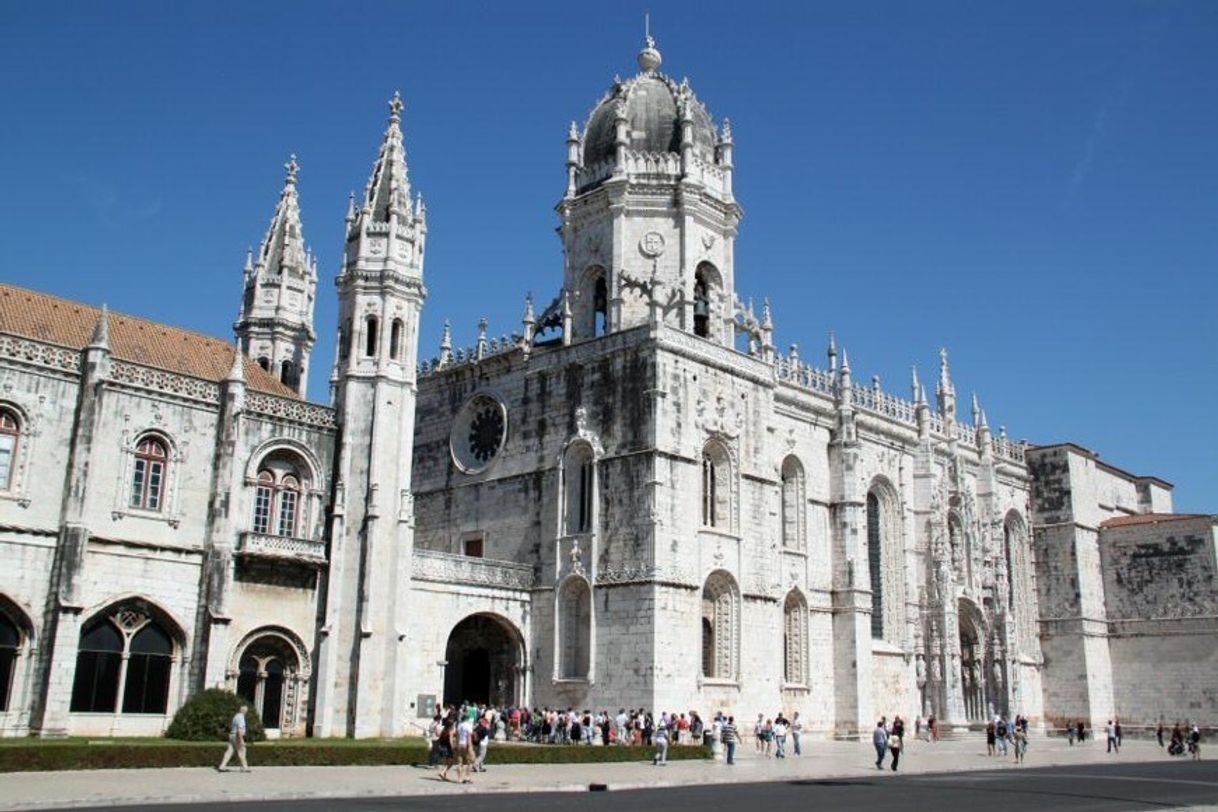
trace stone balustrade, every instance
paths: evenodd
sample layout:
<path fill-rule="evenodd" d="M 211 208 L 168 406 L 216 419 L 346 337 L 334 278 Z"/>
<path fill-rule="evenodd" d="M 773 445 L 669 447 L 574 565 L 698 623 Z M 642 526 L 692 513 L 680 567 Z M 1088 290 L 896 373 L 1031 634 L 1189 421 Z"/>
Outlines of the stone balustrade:
<path fill-rule="evenodd" d="M 325 564 L 327 560 L 326 555 L 326 545 L 324 541 L 259 533 L 248 531 L 241 534 L 238 552 L 247 555 L 273 558 L 298 560 L 316 564 Z"/>
<path fill-rule="evenodd" d="M 424 549 L 415 549 L 413 560 L 412 577 L 416 580 L 442 583 L 492 587 L 516 590 L 529 590 L 534 586 L 535 576 L 533 565 L 501 560 L 465 556 Z"/>

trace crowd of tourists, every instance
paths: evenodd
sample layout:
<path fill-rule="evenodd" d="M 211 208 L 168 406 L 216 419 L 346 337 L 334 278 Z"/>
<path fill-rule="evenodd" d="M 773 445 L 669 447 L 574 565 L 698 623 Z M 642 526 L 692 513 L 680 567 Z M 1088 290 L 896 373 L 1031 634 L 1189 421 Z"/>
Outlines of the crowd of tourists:
<path fill-rule="evenodd" d="M 1018 714 L 1014 720 L 1009 720 L 1003 715 L 996 715 L 986 723 L 985 731 L 987 747 L 987 755 L 992 757 L 997 755 L 1006 756 L 1013 751 L 1015 763 L 1023 763 L 1028 745 L 1028 719 Z"/>

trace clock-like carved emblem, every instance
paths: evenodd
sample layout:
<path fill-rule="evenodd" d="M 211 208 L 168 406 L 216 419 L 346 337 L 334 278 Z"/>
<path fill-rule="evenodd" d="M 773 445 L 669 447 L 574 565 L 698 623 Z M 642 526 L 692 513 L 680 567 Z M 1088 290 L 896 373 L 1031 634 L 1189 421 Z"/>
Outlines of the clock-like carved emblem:
<path fill-rule="evenodd" d="M 662 255 L 665 249 L 665 241 L 663 235 L 656 231 L 652 231 L 645 234 L 641 239 L 639 243 L 639 248 L 642 253 L 649 257 L 658 257 Z"/>

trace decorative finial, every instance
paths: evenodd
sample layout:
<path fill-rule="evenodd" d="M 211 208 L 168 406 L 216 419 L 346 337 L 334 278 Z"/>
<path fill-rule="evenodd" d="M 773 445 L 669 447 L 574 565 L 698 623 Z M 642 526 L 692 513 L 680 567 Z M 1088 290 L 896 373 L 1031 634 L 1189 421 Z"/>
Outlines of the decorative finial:
<path fill-rule="evenodd" d="M 109 326 L 108 307 L 103 303 L 90 347 L 108 348 L 109 344 Z"/>
<path fill-rule="evenodd" d="M 527 325 L 531 325 L 535 323 L 535 316 L 533 298 L 530 291 L 526 296 L 525 310 L 523 319 L 523 323 Z"/>
<path fill-rule="evenodd" d="M 389 120 L 391 124 L 396 124 L 400 123 L 400 117 L 404 106 L 400 96 L 400 92 L 395 90 L 393 97 L 388 104 L 391 112 Z"/>
<path fill-rule="evenodd" d="M 842 355 L 841 368 L 844 372 L 849 372 L 850 366 L 848 357 L 848 353 L 845 347 L 843 347 L 841 355 Z"/>
<path fill-rule="evenodd" d="M 295 153 L 291 154 L 288 162 L 283 165 L 286 171 L 286 185 L 290 186 L 294 186 L 297 181 L 299 167 Z"/>
<path fill-rule="evenodd" d="M 451 323 L 447 318 L 444 322 L 441 343 L 440 347 L 442 351 L 450 351 L 452 347 Z"/>
<path fill-rule="evenodd" d="M 233 362 L 226 380 L 233 382 L 242 382 L 245 380 L 244 357 L 239 348 L 235 349 Z"/>
<path fill-rule="evenodd" d="M 911 388 L 912 396 L 916 403 L 918 397 L 919 391 L 921 385 L 916 365 L 911 367 L 912 374 L 911 379 Z"/>
<path fill-rule="evenodd" d="M 645 46 L 638 56 L 638 63 L 642 71 L 646 73 L 651 73 L 657 70 L 660 66 L 662 62 L 662 58 L 661 54 L 657 48 L 655 40 L 650 33 L 649 14 L 645 14 Z"/>
<path fill-rule="evenodd" d="M 579 142 L 579 134 L 577 125 L 575 121 L 571 121 L 568 134 L 568 142 Z"/>
<path fill-rule="evenodd" d="M 349 194 L 349 204 L 345 219 L 347 223 L 352 223 L 356 218 L 355 194 L 353 190 Z"/>
<path fill-rule="evenodd" d="M 247 246 L 247 255 L 243 271 L 247 274 L 253 273 L 252 246 Z"/>
<path fill-rule="evenodd" d="M 761 328 L 769 330 L 772 329 L 773 325 L 771 307 L 768 297 L 763 299 L 762 318 Z"/>
<path fill-rule="evenodd" d="M 721 137 L 720 139 L 721 143 L 731 144 L 733 140 L 730 118 L 724 117 L 723 124 L 721 130 Z"/>

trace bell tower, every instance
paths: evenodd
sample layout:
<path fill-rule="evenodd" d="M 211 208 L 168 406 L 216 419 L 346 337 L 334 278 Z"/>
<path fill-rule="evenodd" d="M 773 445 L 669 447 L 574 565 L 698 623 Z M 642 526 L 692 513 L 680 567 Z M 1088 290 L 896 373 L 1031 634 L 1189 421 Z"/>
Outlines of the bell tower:
<path fill-rule="evenodd" d="M 638 56 L 639 73 L 631 79 L 617 79 L 592 112 L 582 133 L 573 121 L 567 136 L 567 189 L 557 208 L 565 256 L 564 287 L 572 312 L 572 338 L 578 341 L 657 320 L 727 346 L 734 341 L 734 241 L 743 212 L 732 192 L 733 140 L 729 121 L 718 128 L 685 79 L 679 83 L 659 71 L 663 58 L 650 34 Z"/>
<path fill-rule="evenodd" d="M 303 397 L 306 393 L 311 352 L 316 340 L 313 323 L 317 281 L 316 261 L 304 242 L 297 188 L 298 165 L 294 154 L 285 166 L 286 179 L 269 228 L 261 244 L 256 263 L 251 252 L 247 257 L 244 270 L 244 288 L 241 307 L 234 331 L 242 351 Z"/>
<path fill-rule="evenodd" d="M 397 93 L 391 101 L 388 126 L 360 207 L 352 199 L 346 218 L 346 241 L 342 268 L 338 278 L 340 332 L 335 371 L 335 402 L 340 428 L 331 535 L 331 559 L 320 650 L 315 735 L 398 736 L 404 732 L 406 653 L 406 616 L 413 538 L 413 498 L 410 490 L 416 391 L 416 369 L 419 320 L 425 296 L 423 265 L 427 226 L 421 197 L 412 204 L 400 121 L 403 105 Z"/>

